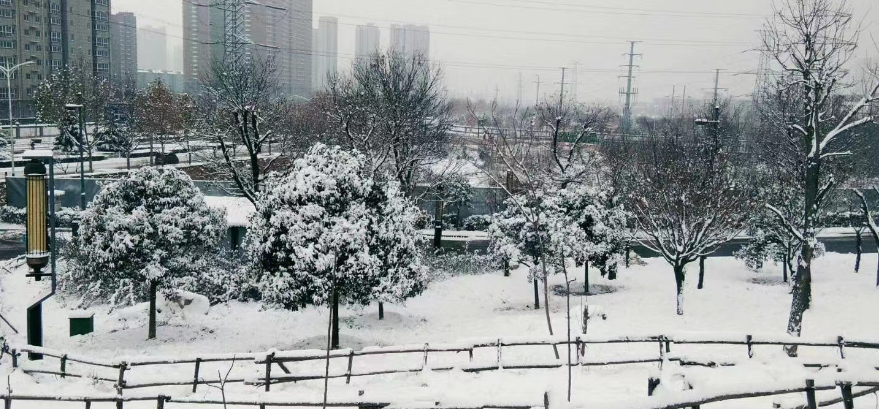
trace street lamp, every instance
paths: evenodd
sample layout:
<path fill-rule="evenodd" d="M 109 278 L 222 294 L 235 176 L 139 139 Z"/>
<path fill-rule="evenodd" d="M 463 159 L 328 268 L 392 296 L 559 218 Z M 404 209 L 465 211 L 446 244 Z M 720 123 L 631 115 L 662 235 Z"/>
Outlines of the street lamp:
<path fill-rule="evenodd" d="M 86 206 L 86 202 L 84 178 L 84 163 L 83 140 L 83 122 L 82 113 L 83 105 L 79 104 L 66 104 L 64 109 L 71 113 L 75 112 L 78 119 L 78 128 L 77 143 L 79 147 L 80 171 L 80 192 L 81 210 L 85 210 Z"/>
<path fill-rule="evenodd" d="M 32 150 L 24 152 L 23 157 L 29 160 L 24 168 L 27 184 L 27 222 L 26 229 L 27 245 L 26 262 L 32 270 L 26 277 L 33 277 L 36 282 L 47 276 L 51 277 L 51 292 L 37 301 L 27 309 L 27 340 L 29 345 L 43 347 L 42 314 L 42 302 L 53 296 L 56 291 L 56 252 L 54 168 L 53 154 L 51 150 Z M 42 359 L 42 354 L 34 353 L 29 353 L 29 359 L 34 360 Z M 47 273 L 41 272 L 47 265 L 51 265 L 51 270 Z M 44 162 L 48 162 L 48 195 L 46 183 L 47 168 Z M 50 234 L 47 238 L 47 215 L 49 223 Z"/>
<path fill-rule="evenodd" d="M 12 176 L 15 176 L 15 171 L 14 148 L 15 142 L 14 135 L 12 132 L 13 121 L 12 114 L 12 97 L 11 78 L 16 70 L 23 66 L 33 64 L 35 61 L 27 61 L 11 67 L 5 66 L 0 66 L 0 71 L 5 75 L 7 82 L 8 115 L 9 121 L 8 127 L 10 134 L 10 155 Z"/>

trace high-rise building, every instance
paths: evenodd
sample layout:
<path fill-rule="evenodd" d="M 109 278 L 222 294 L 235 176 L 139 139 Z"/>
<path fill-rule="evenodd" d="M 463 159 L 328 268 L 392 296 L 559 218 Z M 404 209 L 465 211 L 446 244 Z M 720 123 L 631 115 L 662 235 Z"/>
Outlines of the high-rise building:
<path fill-rule="evenodd" d="M 391 24 L 390 49 L 407 57 L 410 57 L 416 54 L 421 54 L 424 58 L 429 59 L 430 55 L 430 36 L 429 27 L 409 24 L 405 25 L 401 25 Z"/>
<path fill-rule="evenodd" d="M 167 56 L 168 52 L 167 41 L 167 35 L 165 27 L 142 26 L 138 28 L 137 32 L 138 50 L 138 68 L 150 70 L 167 70 Z"/>
<path fill-rule="evenodd" d="M 297 95 L 306 97 L 311 95 L 311 40 L 312 0 L 262 0 L 257 4 L 242 4 L 241 15 L 234 18 L 235 25 L 226 30 L 227 16 L 220 1 L 208 5 L 183 0 L 184 23 L 183 70 L 189 91 L 196 88 L 200 77 L 209 73 L 212 60 L 221 61 L 227 49 L 243 53 L 246 57 L 270 58 L 274 59 L 281 92 L 285 95 Z M 226 37 L 227 31 L 236 35 Z M 226 44 L 227 38 L 234 42 Z M 230 2 L 244 0 L 226 0 Z"/>
<path fill-rule="evenodd" d="M 110 78 L 110 0 L 62 0 L 26 1 L 0 0 L 0 64 L 12 66 L 26 61 L 34 63 L 23 67 L 15 75 L 11 89 L 7 89 L 4 81 L 0 82 L 0 100 L 5 100 L 11 91 L 13 98 L 13 115 L 20 117 L 34 117 L 32 98 L 37 86 L 54 71 L 66 66 L 77 65 L 93 71 L 98 77 Z M 0 117 L 6 117 L 8 110 L 6 104 L 0 104 Z"/>
<path fill-rule="evenodd" d="M 380 50 L 380 31 L 378 27 L 371 23 L 366 25 L 359 25 L 356 27 L 355 40 L 355 55 L 357 60 L 362 60 L 367 58 Z"/>
<path fill-rule="evenodd" d="M 327 85 L 329 76 L 335 75 L 337 70 L 338 48 L 338 19 L 334 17 L 323 16 L 318 19 L 318 28 L 314 30 L 313 44 L 312 49 L 313 55 L 312 59 L 313 71 L 313 80 L 312 85 L 314 90 L 317 91 L 325 89 Z"/>
<path fill-rule="evenodd" d="M 136 81 L 138 68 L 137 65 L 138 58 L 137 51 L 137 22 L 136 17 L 133 13 L 127 12 L 121 12 L 110 15 L 111 75 L 111 79 L 118 84 L 132 84 Z"/>

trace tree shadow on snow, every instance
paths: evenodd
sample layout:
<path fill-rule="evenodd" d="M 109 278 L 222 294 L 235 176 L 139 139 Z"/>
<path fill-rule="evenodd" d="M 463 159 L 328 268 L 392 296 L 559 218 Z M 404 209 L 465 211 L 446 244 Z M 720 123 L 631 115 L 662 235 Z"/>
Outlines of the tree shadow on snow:
<path fill-rule="evenodd" d="M 788 284 L 783 281 L 782 277 L 778 276 L 761 276 L 759 277 L 753 277 L 747 280 L 749 283 L 757 285 L 770 286 L 788 286 Z"/>
<path fill-rule="evenodd" d="M 587 295 L 588 296 L 592 296 L 615 293 L 625 288 L 624 287 L 605 284 L 590 284 L 588 292 L 584 292 L 584 285 L 581 283 L 571 283 L 570 295 L 577 296 Z M 567 291 L 566 286 L 562 285 L 555 285 L 550 288 L 555 296 L 567 296 Z"/>

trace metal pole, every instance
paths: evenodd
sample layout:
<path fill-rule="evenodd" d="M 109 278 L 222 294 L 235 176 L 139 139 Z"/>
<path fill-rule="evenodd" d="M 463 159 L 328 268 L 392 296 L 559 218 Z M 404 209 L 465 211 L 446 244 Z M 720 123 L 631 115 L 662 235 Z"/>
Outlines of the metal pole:
<path fill-rule="evenodd" d="M 83 127 L 84 123 L 82 113 L 82 109 L 81 105 L 78 109 L 79 125 L 80 125 L 78 135 L 79 139 L 78 143 L 79 147 L 80 171 L 80 194 L 81 210 L 86 210 L 86 199 L 84 177 L 84 171 L 83 132 Z"/>
<path fill-rule="evenodd" d="M 7 82 L 7 89 L 8 111 L 8 117 L 9 121 L 8 126 L 10 142 L 10 150 L 11 170 L 12 176 L 15 176 L 15 169 L 14 150 L 15 140 L 12 129 L 12 109 L 11 86 L 11 72 L 8 70 L 4 70 Z"/>
<path fill-rule="evenodd" d="M 56 256 L 57 252 L 56 247 L 56 211 L 55 207 L 56 199 L 55 195 L 54 164 L 54 157 L 49 158 L 49 185 L 50 193 L 49 197 L 50 213 L 50 231 L 51 237 L 50 245 L 51 259 L 50 257 L 51 267 L 52 293 L 54 294 L 56 287 Z"/>

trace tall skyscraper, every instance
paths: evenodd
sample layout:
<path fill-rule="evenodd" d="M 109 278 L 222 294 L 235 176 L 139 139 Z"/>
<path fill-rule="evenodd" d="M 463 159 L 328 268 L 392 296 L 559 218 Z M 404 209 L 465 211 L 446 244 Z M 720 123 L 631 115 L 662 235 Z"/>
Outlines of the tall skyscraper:
<path fill-rule="evenodd" d="M 338 47 L 338 19 L 334 17 L 323 16 L 318 19 L 318 28 L 314 30 L 313 44 L 312 48 L 313 54 L 313 88 L 316 92 L 325 89 L 328 83 L 328 77 L 334 75 L 337 71 Z"/>
<path fill-rule="evenodd" d="M 136 81 L 137 75 L 137 20 L 135 14 L 128 12 L 121 12 L 110 15 L 111 75 L 111 79 L 118 84 L 132 84 Z"/>
<path fill-rule="evenodd" d="M 236 32 L 236 43 L 227 45 L 238 50 L 248 58 L 272 58 L 275 63 L 281 92 L 285 95 L 296 95 L 307 97 L 311 95 L 312 0 L 262 0 L 257 4 L 244 4 L 241 16 L 237 16 L 237 24 L 229 30 Z M 222 60 L 225 51 L 224 36 L 226 32 L 226 19 L 222 7 L 183 0 L 184 23 L 183 68 L 188 90 L 193 91 L 197 88 L 199 77 L 210 72 L 212 60 Z M 223 4 L 218 1 L 214 4 Z"/>
<path fill-rule="evenodd" d="M 355 55 L 358 60 L 362 60 L 367 58 L 380 50 L 380 31 L 378 27 L 371 23 L 366 25 L 359 25 L 356 27 L 355 40 Z"/>
<path fill-rule="evenodd" d="M 53 72 L 75 64 L 91 70 L 99 77 L 110 78 L 110 0 L 66 0 L 24 1 L 0 0 L 0 64 L 11 66 L 26 61 L 34 61 L 32 65 L 24 66 L 18 71 L 10 89 L 6 88 L 5 80 L 0 87 L 0 100 L 5 100 L 10 92 L 13 97 L 13 115 L 20 117 L 32 117 L 34 113 L 32 100 L 36 87 Z M 6 117 L 8 109 L 5 104 L 0 104 L 0 117 Z"/>
<path fill-rule="evenodd" d="M 405 25 L 399 25 L 393 24 L 391 27 L 390 49 L 403 55 L 409 57 L 417 53 L 421 54 L 424 58 L 429 59 L 430 55 L 430 36 L 429 27 L 409 24 Z"/>
<path fill-rule="evenodd" d="M 138 53 L 138 69 L 167 70 L 167 56 L 168 52 L 166 31 L 164 26 L 160 27 L 144 26 L 137 29 Z"/>

